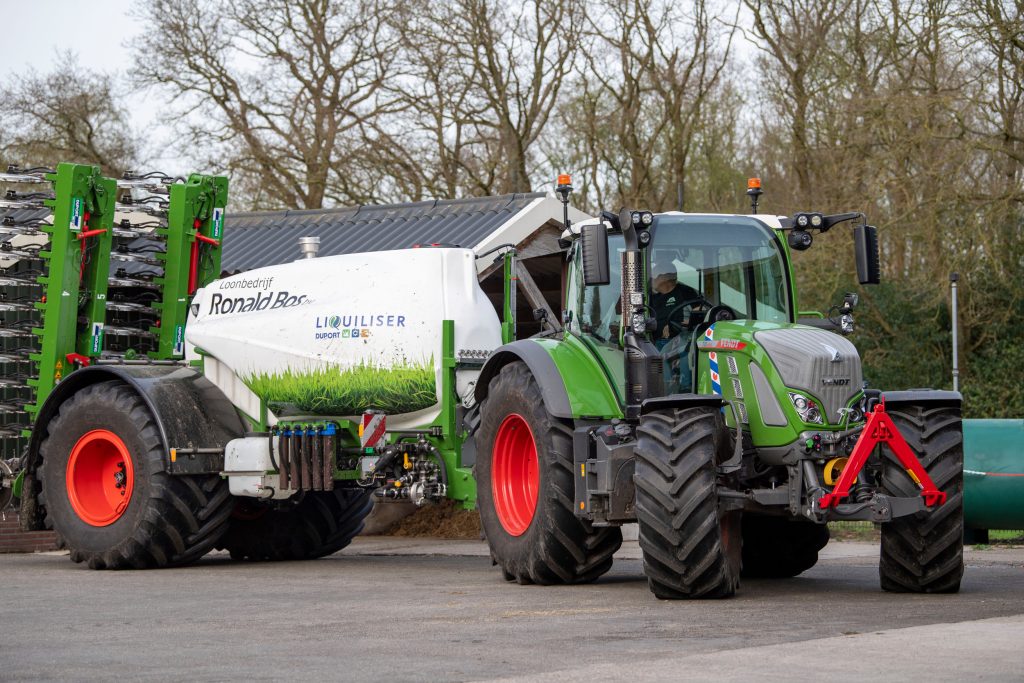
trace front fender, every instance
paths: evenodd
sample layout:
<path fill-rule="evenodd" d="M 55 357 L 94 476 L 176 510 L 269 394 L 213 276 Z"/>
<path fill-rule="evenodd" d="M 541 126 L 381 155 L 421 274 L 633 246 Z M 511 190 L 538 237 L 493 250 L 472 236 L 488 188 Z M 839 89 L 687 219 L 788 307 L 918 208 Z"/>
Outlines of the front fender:
<path fill-rule="evenodd" d="M 667 396 L 648 399 L 641 404 L 641 411 L 642 415 L 658 410 L 699 407 L 706 406 L 716 408 L 722 408 L 725 404 L 722 397 L 716 394 L 703 395 L 690 393 L 684 394 L 672 394 Z"/>
<path fill-rule="evenodd" d="M 961 408 L 962 402 L 962 395 L 955 391 L 927 389 L 912 389 L 900 391 L 885 391 L 881 393 L 887 408 L 904 406 L 945 407 Z"/>

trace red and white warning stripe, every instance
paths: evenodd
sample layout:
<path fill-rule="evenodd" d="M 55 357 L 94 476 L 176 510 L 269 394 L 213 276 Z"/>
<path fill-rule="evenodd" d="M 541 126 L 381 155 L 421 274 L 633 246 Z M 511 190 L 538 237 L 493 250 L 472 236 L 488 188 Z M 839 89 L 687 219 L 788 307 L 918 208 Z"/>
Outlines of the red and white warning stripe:
<path fill-rule="evenodd" d="M 363 448 L 375 447 L 384 436 L 386 432 L 386 415 L 383 413 L 373 413 L 367 412 L 362 415 L 362 422 L 360 430 L 360 443 Z"/>

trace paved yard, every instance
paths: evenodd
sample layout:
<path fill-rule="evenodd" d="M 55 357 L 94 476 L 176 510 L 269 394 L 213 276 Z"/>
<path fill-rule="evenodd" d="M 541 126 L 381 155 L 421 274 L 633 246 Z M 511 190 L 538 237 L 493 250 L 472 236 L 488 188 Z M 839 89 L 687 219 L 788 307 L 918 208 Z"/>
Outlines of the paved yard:
<path fill-rule="evenodd" d="M 574 587 L 522 587 L 504 583 L 489 561 L 484 543 L 361 537 L 348 549 L 329 558 L 307 563 L 239 564 L 214 554 L 191 568 L 140 572 L 92 572 L 57 554 L 0 556 L 4 592 L 0 679 L 127 680 L 142 678 L 174 680 L 367 680 L 410 681 L 519 679 L 560 681 L 631 680 L 973 680 L 1024 680 L 1024 549 L 968 550 L 968 568 L 961 594 L 950 596 L 890 595 L 877 588 L 877 547 L 858 543 L 830 543 L 819 565 L 799 578 L 782 581 L 746 581 L 738 597 L 725 601 L 660 602 L 649 593 L 635 542 L 626 542 L 610 573 L 594 585 Z"/>

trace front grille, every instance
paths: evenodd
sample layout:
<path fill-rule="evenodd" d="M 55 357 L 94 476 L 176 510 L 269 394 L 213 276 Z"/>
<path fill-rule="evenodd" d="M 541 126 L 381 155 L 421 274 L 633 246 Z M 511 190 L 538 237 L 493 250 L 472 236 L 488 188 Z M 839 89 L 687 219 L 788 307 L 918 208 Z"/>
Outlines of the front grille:
<path fill-rule="evenodd" d="M 732 354 L 726 356 L 728 368 L 731 374 L 736 375 L 738 374 L 738 369 L 736 361 Z"/>
<path fill-rule="evenodd" d="M 821 401 L 827 421 L 831 424 L 839 424 L 842 420 L 841 409 L 845 408 L 862 387 L 861 360 L 854 345 L 843 337 L 823 330 L 802 328 L 784 328 L 757 332 L 755 336 L 756 341 L 763 346 L 787 386 L 813 395 Z M 843 380 L 844 384 L 824 384 L 822 380 L 826 379 Z"/>
<path fill-rule="evenodd" d="M 742 385 L 738 378 L 733 377 L 731 380 L 732 384 L 734 397 L 738 399 L 742 399 L 744 398 Z"/>

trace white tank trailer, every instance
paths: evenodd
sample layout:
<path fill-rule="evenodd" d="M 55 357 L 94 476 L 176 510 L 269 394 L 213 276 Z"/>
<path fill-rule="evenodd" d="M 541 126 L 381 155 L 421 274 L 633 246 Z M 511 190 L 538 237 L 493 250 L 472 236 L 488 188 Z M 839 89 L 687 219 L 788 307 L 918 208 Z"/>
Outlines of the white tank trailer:
<path fill-rule="evenodd" d="M 311 258 L 247 272 L 213 282 L 195 295 L 185 333 L 186 359 L 201 362 L 204 375 L 261 431 L 227 443 L 225 469 L 232 495 L 281 500 L 293 498 L 305 490 L 329 489 L 342 470 L 360 486 L 379 485 L 378 495 L 421 502 L 449 495 L 468 502 L 474 499 L 471 476 L 461 470 L 454 431 L 456 408 L 471 408 L 480 364 L 501 342 L 501 323 L 477 280 L 476 256 L 470 249 L 420 248 L 406 250 Z M 403 444 L 388 452 L 389 443 Z"/>

